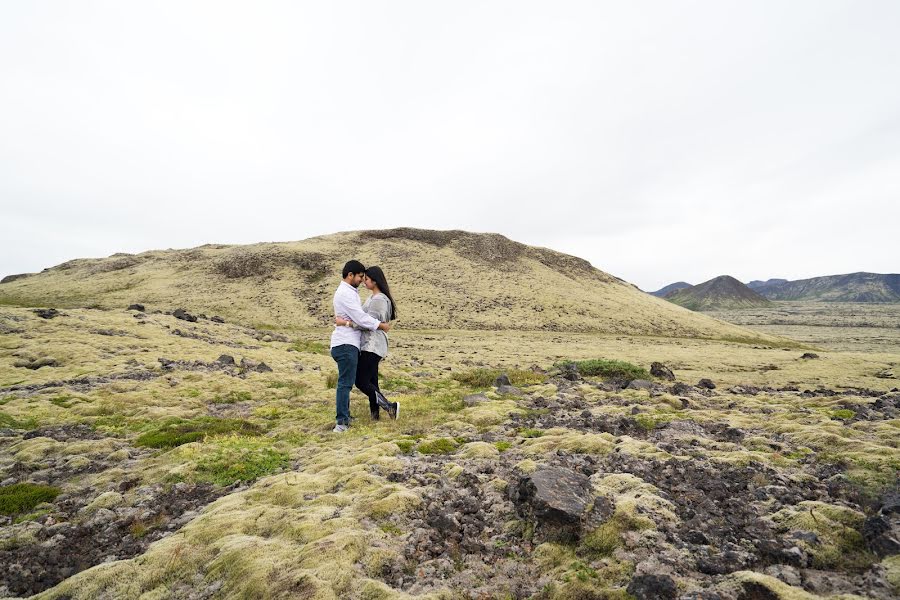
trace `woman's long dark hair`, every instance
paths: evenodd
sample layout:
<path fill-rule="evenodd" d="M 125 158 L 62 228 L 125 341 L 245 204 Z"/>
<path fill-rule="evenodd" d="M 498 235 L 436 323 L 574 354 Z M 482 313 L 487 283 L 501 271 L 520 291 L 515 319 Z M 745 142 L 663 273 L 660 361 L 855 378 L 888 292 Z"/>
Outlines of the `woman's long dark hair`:
<path fill-rule="evenodd" d="M 377 266 L 371 266 L 366 269 L 366 275 L 376 283 L 381 293 L 387 296 L 391 303 L 391 311 L 390 320 L 396 319 L 396 304 L 392 296 L 385 276 L 381 268 Z"/>

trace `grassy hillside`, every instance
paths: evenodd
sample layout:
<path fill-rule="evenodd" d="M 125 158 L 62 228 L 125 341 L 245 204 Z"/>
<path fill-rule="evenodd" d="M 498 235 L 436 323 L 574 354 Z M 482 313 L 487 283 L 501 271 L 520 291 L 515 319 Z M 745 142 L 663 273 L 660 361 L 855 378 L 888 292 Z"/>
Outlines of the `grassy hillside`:
<path fill-rule="evenodd" d="M 137 301 L 151 310 L 170 311 L 179 308 L 261 327 L 303 328 L 330 324 L 332 296 L 345 261 L 352 258 L 384 267 L 398 303 L 400 324 L 405 329 L 434 328 L 504 330 L 588 331 L 620 334 L 715 338 L 759 338 L 759 334 L 681 308 L 639 291 L 636 287 L 599 270 L 579 258 L 514 242 L 500 235 L 406 229 L 361 232 L 346 232 L 295 242 L 235 246 L 209 245 L 187 250 L 157 250 L 134 255 L 117 254 L 103 259 L 78 259 L 0 285 L 0 304 L 19 306 L 89 307 L 119 309 Z"/>
<path fill-rule="evenodd" d="M 758 294 L 739 281 L 732 277 L 724 275 L 694 286 L 674 291 L 666 295 L 664 299 L 681 306 L 696 311 L 723 309 L 754 308 L 772 306 L 771 302 Z"/>

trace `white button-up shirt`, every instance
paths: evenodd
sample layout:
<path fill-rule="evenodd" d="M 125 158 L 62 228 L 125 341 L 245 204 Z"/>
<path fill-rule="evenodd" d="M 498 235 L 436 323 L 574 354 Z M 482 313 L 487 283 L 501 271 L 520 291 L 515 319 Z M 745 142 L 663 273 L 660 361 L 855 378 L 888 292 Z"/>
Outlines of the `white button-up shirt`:
<path fill-rule="evenodd" d="M 363 311 L 358 290 L 343 280 L 334 294 L 333 304 L 335 316 L 339 316 L 345 319 L 350 320 L 363 329 L 376 330 L 381 322 Z M 360 348 L 360 339 L 361 333 L 360 329 L 344 326 L 336 326 L 331 338 L 331 348 L 347 344 Z"/>

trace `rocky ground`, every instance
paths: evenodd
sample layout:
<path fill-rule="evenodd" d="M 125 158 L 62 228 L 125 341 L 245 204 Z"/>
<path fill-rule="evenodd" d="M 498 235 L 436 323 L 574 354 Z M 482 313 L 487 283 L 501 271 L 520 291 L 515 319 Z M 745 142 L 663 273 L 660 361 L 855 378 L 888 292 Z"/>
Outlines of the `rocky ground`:
<path fill-rule="evenodd" d="M 401 421 L 371 422 L 358 395 L 352 401 L 359 417 L 345 437 L 329 433 L 334 401 L 327 378 L 333 367 L 315 332 L 264 331 L 191 313 L 134 308 L 124 311 L 2 309 L 3 347 L 0 357 L 0 596 L 72 597 L 527 598 L 746 599 L 838 597 L 895 598 L 900 592 L 900 393 L 894 380 L 877 376 L 888 364 L 830 352 L 757 347 L 741 343 L 491 335 L 398 334 L 381 379 L 387 395 L 402 402 Z M 596 356 L 599 348 L 607 358 L 627 358 L 642 374 L 597 375 L 564 361 Z M 835 370 L 834 383 L 826 386 L 822 370 Z"/>

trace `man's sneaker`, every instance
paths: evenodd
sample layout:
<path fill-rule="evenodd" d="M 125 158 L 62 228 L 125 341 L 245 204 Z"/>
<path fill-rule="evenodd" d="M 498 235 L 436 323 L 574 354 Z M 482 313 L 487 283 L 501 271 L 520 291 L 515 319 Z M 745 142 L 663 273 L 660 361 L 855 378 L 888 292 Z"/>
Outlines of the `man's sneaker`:
<path fill-rule="evenodd" d="M 386 410 L 391 418 L 395 420 L 398 419 L 400 410 L 400 405 L 399 401 L 395 402 L 391 402 Z"/>
<path fill-rule="evenodd" d="M 348 431 L 349 427 L 346 425 L 341 424 L 337 424 L 332 431 L 335 433 L 344 433 Z"/>

